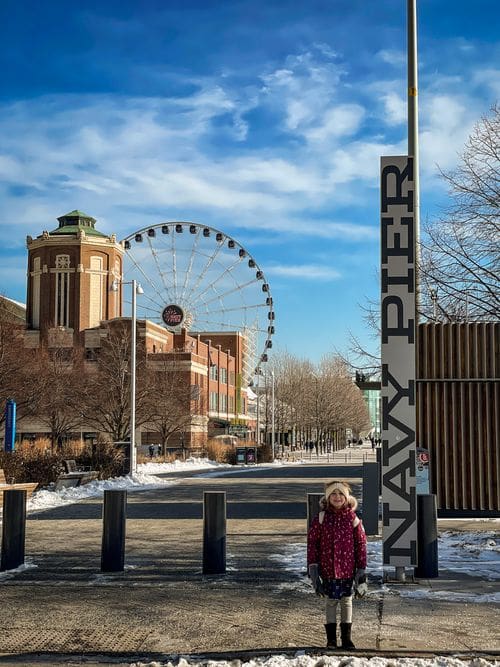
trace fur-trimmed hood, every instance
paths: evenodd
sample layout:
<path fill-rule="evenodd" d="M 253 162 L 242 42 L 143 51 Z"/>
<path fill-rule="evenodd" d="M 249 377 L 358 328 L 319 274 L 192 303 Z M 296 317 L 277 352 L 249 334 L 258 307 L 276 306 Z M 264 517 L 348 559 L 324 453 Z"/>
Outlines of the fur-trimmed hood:
<path fill-rule="evenodd" d="M 358 506 L 358 501 L 352 494 L 350 486 L 345 482 L 337 480 L 333 480 L 325 483 L 325 495 L 320 500 L 320 510 L 326 510 L 328 507 L 328 498 L 334 490 L 340 491 L 347 499 L 347 505 L 355 512 Z"/>

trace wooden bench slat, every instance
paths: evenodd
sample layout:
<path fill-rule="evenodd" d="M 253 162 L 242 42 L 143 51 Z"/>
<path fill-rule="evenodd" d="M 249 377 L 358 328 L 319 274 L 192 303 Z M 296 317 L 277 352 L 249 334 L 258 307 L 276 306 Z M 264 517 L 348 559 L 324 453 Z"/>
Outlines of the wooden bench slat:
<path fill-rule="evenodd" d="M 3 502 L 3 492 L 7 490 L 27 490 L 27 497 L 31 496 L 31 495 L 39 485 L 37 482 L 15 483 L 11 484 L 7 483 L 4 470 L 0 468 L 0 502 Z"/>

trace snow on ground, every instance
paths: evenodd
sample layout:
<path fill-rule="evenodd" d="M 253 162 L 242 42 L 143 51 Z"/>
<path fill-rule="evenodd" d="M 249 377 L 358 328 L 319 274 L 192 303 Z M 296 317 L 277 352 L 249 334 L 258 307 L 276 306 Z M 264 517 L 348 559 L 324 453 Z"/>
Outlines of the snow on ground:
<path fill-rule="evenodd" d="M 500 580 L 500 533 L 491 531 L 480 532 L 442 531 L 438 538 L 438 550 L 439 568 L 450 573 L 456 572 L 459 578 L 469 576 L 492 582 Z M 382 551 L 382 540 L 370 540 L 367 545 L 368 565 L 367 571 L 370 579 L 376 582 L 369 586 L 369 595 L 377 595 L 381 592 L 415 598 L 441 599 L 455 602 L 500 603 L 500 592 L 483 593 L 463 592 L 460 588 L 453 590 L 456 584 L 452 581 L 446 582 L 451 590 L 423 587 L 418 584 L 401 586 L 384 585 L 381 590 L 379 585 L 383 578 Z M 282 587 L 306 589 L 310 588 L 309 580 L 304 575 L 306 568 L 306 544 L 302 542 L 287 545 L 282 552 L 272 556 L 272 560 L 279 562 L 281 567 L 295 575 L 295 586 L 291 583 L 281 584 Z M 444 584 L 440 582 L 440 587 Z"/>
<path fill-rule="evenodd" d="M 488 660 L 481 658 L 460 659 L 455 657 L 439 656 L 427 659 L 419 658 L 383 658 L 379 657 L 369 658 L 337 655 L 309 656 L 300 651 L 293 657 L 288 657 L 284 655 L 274 655 L 264 658 L 256 658 L 245 662 L 233 661 L 219 661 L 215 660 L 205 661 L 188 660 L 182 657 L 177 660 L 165 662 L 134 662 L 129 667 L 208 667 L 234 667 L 236 663 L 242 667 L 493 667 L 499 667 L 500 662 L 494 659 Z"/>

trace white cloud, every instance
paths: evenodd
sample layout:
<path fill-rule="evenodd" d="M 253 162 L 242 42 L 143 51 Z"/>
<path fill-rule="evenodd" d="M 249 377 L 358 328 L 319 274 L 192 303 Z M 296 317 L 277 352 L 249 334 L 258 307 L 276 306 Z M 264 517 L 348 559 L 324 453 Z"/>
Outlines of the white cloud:
<path fill-rule="evenodd" d="M 268 216 L 297 214 L 307 208 L 317 210 L 329 203 L 337 181 L 345 185 L 356 179 L 358 191 L 364 174 L 353 169 L 338 179 L 331 178 L 331 155 L 326 138 L 333 135 L 338 143 L 356 130 L 364 114 L 363 108 L 354 104 L 344 104 L 320 114 L 301 131 L 310 132 L 318 145 L 312 149 L 299 144 L 284 153 L 271 145 L 259 150 L 233 151 L 229 154 L 207 151 L 206 141 L 214 142 L 222 130 L 211 122 L 220 114 L 236 111 L 236 105 L 220 87 L 210 85 L 209 89 L 197 91 L 193 96 L 174 100 L 159 98 L 116 98 L 105 96 L 86 96 L 78 100 L 73 96 L 53 96 L 9 106 L 0 117 L 0 130 L 5 138 L 3 161 L 4 181 L 37 188 L 37 194 L 26 195 L 23 204 L 26 208 L 33 206 L 40 212 L 37 217 L 19 215 L 31 232 L 39 226 L 51 227 L 50 221 L 64 209 L 79 207 L 94 212 L 99 211 L 101 219 L 111 218 L 113 206 L 136 208 L 147 206 L 165 210 L 182 208 L 229 213 L 238 211 L 238 222 L 244 226 L 265 212 Z M 13 211 L 18 197 L 4 193 Z M 346 186 L 336 200 L 347 197 Z M 255 103 L 253 99 L 242 104 L 243 109 Z M 288 230 L 293 234 L 293 223 L 288 222 Z M 350 154 L 346 145 L 341 154 Z"/>
<path fill-rule="evenodd" d="M 473 81 L 478 85 L 484 86 L 491 91 L 492 97 L 492 102 L 500 98 L 500 69 L 490 68 L 480 68 L 473 73 Z"/>
<path fill-rule="evenodd" d="M 337 279 L 341 277 L 341 275 L 337 270 L 327 266 L 308 264 L 302 265 L 277 265 L 271 266 L 266 269 L 266 274 L 278 276 L 283 276 L 289 278 L 297 278 L 309 280 L 329 281 Z"/>
<path fill-rule="evenodd" d="M 288 57 L 282 66 L 262 77 L 264 87 L 236 88 L 231 76 L 187 81 L 195 91 L 180 98 L 54 95 L 0 107 L 0 131 L 3 138 L 0 159 L 0 189 L 8 219 L 2 220 L 6 229 L 25 229 L 30 233 L 56 226 L 54 217 L 77 207 L 99 216 L 101 229 L 122 236 L 159 219 L 202 218 L 217 226 L 276 230 L 287 238 L 299 234 L 361 242 L 377 238 L 376 222 L 369 219 L 365 225 L 354 225 L 342 213 L 343 222 L 332 222 L 336 205 L 367 208 L 377 201 L 380 155 L 406 153 L 406 137 L 399 126 L 404 124 L 406 103 L 399 93 L 400 81 L 374 81 L 365 88 L 378 105 L 362 106 L 357 92 L 347 86 L 343 67 L 331 59 L 337 56 L 317 46 L 309 52 Z M 458 96 L 454 78 L 433 77 L 433 89 L 421 97 L 421 163 L 424 180 L 435 174 L 435 162 L 446 168 L 453 164 L 474 122 L 484 110 L 462 90 Z M 272 113 L 269 127 L 257 127 L 246 112 L 255 109 Z M 259 132 L 259 143 L 251 142 Z"/>
<path fill-rule="evenodd" d="M 442 168 L 447 169 L 451 168 L 456 164 L 458 155 L 462 150 L 475 122 L 479 117 L 479 111 L 469 104 L 469 100 L 443 94 L 430 97 L 425 100 L 421 115 L 423 122 L 421 123 L 420 138 L 421 162 L 426 170 L 434 172 L 437 164 Z"/>
<path fill-rule="evenodd" d="M 327 44 L 323 43 L 315 43 L 313 46 L 321 53 L 327 57 L 331 59 L 335 59 L 340 55 Z"/>
<path fill-rule="evenodd" d="M 354 180 L 364 181 L 370 183 L 372 187 L 379 187 L 379 168 L 381 155 L 394 155 L 405 154 L 406 148 L 404 144 L 391 145 L 380 142 L 359 141 L 350 143 L 348 147 L 337 150 L 332 156 L 329 176 L 332 182 L 339 185 L 348 183 Z"/>
<path fill-rule="evenodd" d="M 323 142 L 335 137 L 343 137 L 355 134 L 358 130 L 365 115 L 364 108 L 356 104 L 342 104 L 326 111 L 319 120 L 317 125 L 305 131 L 304 134 L 309 141 L 314 141 Z"/>
<path fill-rule="evenodd" d="M 311 52 L 307 52 L 300 55 L 289 56 L 286 61 L 286 66 L 262 77 L 264 84 L 263 92 L 266 96 L 267 103 L 281 110 L 285 116 L 285 127 L 289 130 L 305 136 L 316 128 L 324 126 L 328 120 L 326 116 L 331 110 L 340 104 L 337 98 L 338 89 L 345 72 L 342 67 L 327 60 L 317 60 Z"/>
<path fill-rule="evenodd" d="M 385 49 L 379 51 L 376 55 L 377 58 L 390 65 L 396 67 L 406 66 L 407 55 L 405 51 Z"/>
<path fill-rule="evenodd" d="M 395 92 L 390 92 L 382 96 L 382 99 L 387 119 L 389 124 L 399 125 L 406 122 L 407 118 L 407 101 Z"/>

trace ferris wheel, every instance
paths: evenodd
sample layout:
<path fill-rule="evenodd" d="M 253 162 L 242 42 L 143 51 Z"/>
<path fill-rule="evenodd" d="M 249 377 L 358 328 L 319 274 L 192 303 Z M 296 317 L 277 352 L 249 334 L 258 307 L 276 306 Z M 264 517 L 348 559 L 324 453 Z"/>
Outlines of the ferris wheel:
<path fill-rule="evenodd" d="M 248 385 L 263 363 L 267 361 L 267 352 L 272 346 L 275 315 L 270 288 L 262 270 L 247 250 L 227 234 L 211 227 L 189 222 L 176 222 L 160 223 L 135 232 L 122 240 L 125 252 L 123 274 L 123 281 L 137 280 L 145 291 L 137 301 L 137 316 L 154 322 L 173 332 L 178 332 L 183 328 L 192 333 L 225 332 L 240 332 L 245 340 L 243 364 L 244 380 Z"/>

